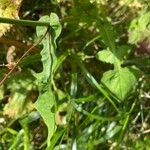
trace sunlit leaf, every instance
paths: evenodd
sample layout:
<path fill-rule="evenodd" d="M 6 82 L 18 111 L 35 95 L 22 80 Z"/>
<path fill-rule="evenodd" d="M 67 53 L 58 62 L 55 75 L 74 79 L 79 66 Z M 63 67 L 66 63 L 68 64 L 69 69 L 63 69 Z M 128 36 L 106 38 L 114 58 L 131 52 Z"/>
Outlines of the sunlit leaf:
<path fill-rule="evenodd" d="M 102 79 L 101 79 L 102 81 L 111 91 L 112 92 L 120 99 L 123 100 L 131 93 L 137 82 L 138 71 L 133 69 L 127 68 L 121 68 L 117 70 L 111 70 L 104 73 Z"/>
<path fill-rule="evenodd" d="M 103 51 L 99 51 L 97 54 L 97 58 L 101 61 L 108 63 L 114 64 L 118 61 L 117 56 L 116 58 L 110 50 L 101 50 Z"/>
<path fill-rule="evenodd" d="M 118 65 L 120 66 L 123 61 L 127 56 L 130 51 L 130 47 L 126 46 L 127 45 L 123 45 L 118 47 L 117 47 L 115 51 L 113 51 L 113 52 L 108 49 L 104 50 L 98 52 L 96 56 L 98 60 L 99 59 L 101 61 L 112 64 L 116 65 L 114 66 Z"/>
<path fill-rule="evenodd" d="M 148 26 L 150 22 L 150 13 L 148 12 L 143 11 L 139 13 L 141 14 L 140 15 L 134 19 L 132 21 L 129 28 L 129 43 L 136 44 L 141 41 L 145 39 L 145 38 L 149 38 L 150 33 L 149 32 Z"/>

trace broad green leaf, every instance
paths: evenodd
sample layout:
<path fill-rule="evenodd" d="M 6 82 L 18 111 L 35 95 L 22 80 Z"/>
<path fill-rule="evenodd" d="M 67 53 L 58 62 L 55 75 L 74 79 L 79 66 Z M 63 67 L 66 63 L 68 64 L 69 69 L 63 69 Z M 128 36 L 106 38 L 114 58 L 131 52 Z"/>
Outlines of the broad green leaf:
<path fill-rule="evenodd" d="M 121 100 L 124 100 L 130 93 L 131 91 L 132 93 L 133 88 L 134 88 L 137 81 L 138 73 L 138 71 L 131 68 L 127 68 L 127 67 L 125 68 L 121 68 L 117 70 L 111 70 L 104 73 L 102 78 L 101 80 L 110 90 L 112 92 Z"/>
<path fill-rule="evenodd" d="M 54 133 L 56 129 L 55 120 L 55 114 L 56 113 L 52 112 L 52 108 L 54 107 L 55 101 L 55 97 L 52 91 L 50 89 L 48 90 L 44 93 L 40 94 L 40 95 L 37 100 L 35 104 L 35 107 L 41 115 L 44 120 L 44 121 L 48 128 L 48 132 L 47 145 L 50 146 L 50 140 Z"/>

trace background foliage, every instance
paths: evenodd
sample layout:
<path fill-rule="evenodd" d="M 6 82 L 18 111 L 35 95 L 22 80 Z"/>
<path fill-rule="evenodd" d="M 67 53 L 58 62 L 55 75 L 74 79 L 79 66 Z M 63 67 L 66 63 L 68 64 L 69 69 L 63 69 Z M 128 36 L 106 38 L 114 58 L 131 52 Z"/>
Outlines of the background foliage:
<path fill-rule="evenodd" d="M 42 3 L 40 0 L 32 1 L 12 1 L 4 0 L 0 2 L 0 17 L 5 17 L 18 19 L 18 11 L 20 19 L 31 20 L 37 21 L 37 27 L 23 26 L 12 26 L 0 23 L 0 58 L 1 68 L 0 73 L 1 81 L 15 62 L 35 43 L 37 44 L 30 53 L 24 57 L 8 79 L 0 86 L 0 150 L 26 150 L 33 149 L 62 150 L 70 149 L 74 150 L 127 149 L 148 150 L 150 147 L 149 135 L 150 129 L 149 121 L 150 121 L 149 103 L 150 97 L 150 56 L 150 41 L 149 37 L 150 33 L 150 4 L 148 0 L 84 0 L 80 1 L 74 0 L 46 0 Z M 49 27 L 38 26 L 38 22 L 49 22 Z M 8 10 L 13 10 L 14 14 L 7 14 Z M 39 44 L 38 41 L 42 36 L 43 40 Z"/>

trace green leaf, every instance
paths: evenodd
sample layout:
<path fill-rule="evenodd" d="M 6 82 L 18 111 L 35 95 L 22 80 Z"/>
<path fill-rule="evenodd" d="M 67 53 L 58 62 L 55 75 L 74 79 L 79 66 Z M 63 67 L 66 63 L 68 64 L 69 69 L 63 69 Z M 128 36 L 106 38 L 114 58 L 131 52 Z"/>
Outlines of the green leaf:
<path fill-rule="evenodd" d="M 46 25 L 45 27 L 41 26 L 37 26 L 36 29 L 36 33 L 39 38 L 42 36 L 43 36 L 44 32 L 45 33 L 47 29 Z M 50 22 L 50 17 L 47 15 L 44 16 L 39 19 L 39 23 L 40 21 L 45 22 Z"/>
<path fill-rule="evenodd" d="M 108 63 L 110 63 L 114 65 L 114 70 L 111 70 L 104 73 L 102 79 L 101 79 L 104 84 L 108 87 L 110 91 L 116 95 L 119 99 L 124 100 L 131 91 L 133 88 L 137 80 L 137 75 L 135 75 L 133 69 L 132 70 L 128 68 L 122 68 L 121 65 L 124 60 L 125 59 L 126 59 L 130 51 L 130 47 L 129 47 L 125 45 L 121 45 L 123 46 L 119 46 L 115 51 L 110 51 L 109 49 L 100 51 L 97 54 L 97 58 L 102 61 Z"/>
<path fill-rule="evenodd" d="M 43 46 L 43 48 L 41 52 L 42 59 L 41 60 L 43 64 L 43 71 L 40 73 L 35 76 L 40 79 L 38 80 L 42 83 L 47 83 L 51 75 L 51 80 L 55 68 L 57 64 L 56 50 L 57 46 L 56 44 L 56 40 L 60 34 L 61 32 L 61 26 L 59 20 L 59 19 L 56 14 L 52 13 L 51 13 L 50 17 L 48 16 L 42 16 L 44 17 L 40 18 L 40 21 L 49 21 L 51 26 L 50 33 L 48 32 L 45 38 L 42 42 Z M 46 32 L 47 28 L 48 27 L 38 27 L 36 28 L 37 32 L 37 36 L 40 37 Z"/>
<path fill-rule="evenodd" d="M 51 75 L 53 74 L 57 64 L 56 49 L 57 49 L 56 40 L 59 36 L 61 32 L 61 30 L 62 28 L 60 23 L 59 20 L 58 16 L 54 13 L 51 13 L 50 18 L 50 22 L 51 28 L 50 33 L 51 31 L 50 35 L 51 33 L 51 40 L 50 38 L 51 42 L 51 46 L 50 44 L 51 48 L 50 46 L 51 52 L 51 57 L 53 65 L 50 67 L 52 67 L 51 69 L 52 73 Z"/>
<path fill-rule="evenodd" d="M 59 19 L 56 14 L 52 13 L 51 13 L 50 17 L 48 16 L 44 16 L 39 20 L 42 21 L 49 21 L 50 23 L 49 31 L 47 27 L 38 27 L 36 28 L 37 32 L 37 36 L 40 37 L 48 30 L 48 31 L 45 37 L 42 42 L 43 48 L 40 54 L 41 54 L 42 58 L 41 59 L 43 66 L 43 70 L 41 73 L 35 74 L 35 76 L 37 79 L 39 91 L 40 93 L 38 99 L 35 104 L 35 107 L 38 111 L 44 120 L 44 121 L 48 128 L 48 133 L 47 144 L 48 148 L 51 144 L 51 139 L 54 133 L 56 128 L 55 121 L 55 112 L 52 111 L 53 106 L 54 108 L 55 101 L 55 97 L 54 93 L 52 89 L 53 75 L 56 70 L 56 69 L 58 66 L 56 54 L 56 47 L 57 49 L 56 40 L 61 32 L 61 26 L 59 22 Z"/>
<path fill-rule="evenodd" d="M 61 32 L 61 28 L 62 30 L 61 24 L 60 24 L 58 16 L 54 13 L 51 13 L 50 18 L 50 25 L 53 30 L 52 34 L 56 35 L 54 36 L 54 40 L 56 40 L 60 34 Z"/>
<path fill-rule="evenodd" d="M 123 46 L 120 46 L 114 51 L 113 52 L 108 49 L 104 50 L 98 52 L 96 56 L 98 60 L 100 60 L 104 62 L 114 64 L 116 66 L 121 65 L 122 62 L 127 56 L 130 51 L 130 47 L 125 45 L 121 45 Z"/>
<path fill-rule="evenodd" d="M 52 91 L 50 89 L 48 90 L 44 93 L 40 94 L 40 95 L 37 100 L 35 104 L 35 107 L 41 115 L 44 120 L 44 121 L 48 128 L 48 133 L 47 144 L 49 147 L 50 143 L 50 140 L 54 133 L 56 129 L 55 120 L 55 114 L 56 113 L 52 112 L 52 109 L 55 103 L 55 97 Z"/>
<path fill-rule="evenodd" d="M 149 38 L 150 33 L 149 32 L 148 26 L 150 22 L 150 13 L 148 12 L 142 11 L 138 17 L 132 20 L 132 21 L 129 28 L 129 43 L 134 44 L 138 43 L 140 41 L 144 40 L 145 38 Z"/>
<path fill-rule="evenodd" d="M 50 35 L 48 32 L 45 38 L 44 38 L 42 42 L 43 48 L 40 54 L 41 54 L 42 57 L 41 60 L 43 64 L 43 70 L 42 72 L 35 75 L 35 76 L 38 80 L 38 82 L 40 82 L 44 84 L 47 83 L 50 76 L 51 62 L 51 56 L 50 41 L 51 43 L 50 39 Z M 36 29 L 37 36 L 40 38 L 41 36 L 45 34 L 45 32 L 49 29 L 46 27 L 39 27 L 39 25 Z M 45 16 L 41 17 L 39 21 L 50 21 L 50 17 L 48 16 Z"/>
<path fill-rule="evenodd" d="M 112 92 L 121 100 L 123 100 L 128 96 L 135 86 L 135 85 L 137 81 L 138 74 L 138 70 L 133 69 L 129 68 L 125 67 L 127 68 L 121 68 L 117 70 L 111 70 L 104 73 L 102 78 L 101 80 L 110 90 Z"/>
<path fill-rule="evenodd" d="M 141 32 L 140 31 L 136 29 L 137 30 L 135 30 L 131 32 L 129 32 L 129 43 L 134 44 L 141 40 Z"/>
<path fill-rule="evenodd" d="M 139 29 L 143 31 L 146 29 L 148 24 L 149 24 L 150 20 L 150 13 L 149 12 L 145 13 L 144 11 L 144 13 L 140 15 L 140 17 L 138 21 Z"/>
<path fill-rule="evenodd" d="M 116 37 L 116 33 L 113 27 L 110 22 L 109 23 L 106 19 L 104 22 L 99 20 L 98 24 L 100 31 L 101 37 L 102 35 L 102 40 L 107 47 L 112 51 L 116 50 L 115 49 L 115 43 Z"/>
<path fill-rule="evenodd" d="M 108 63 L 114 64 L 117 63 L 115 62 L 119 60 L 114 56 L 114 55 L 108 48 L 107 50 L 103 50 L 98 52 L 96 57 L 97 57 L 98 60 Z"/>

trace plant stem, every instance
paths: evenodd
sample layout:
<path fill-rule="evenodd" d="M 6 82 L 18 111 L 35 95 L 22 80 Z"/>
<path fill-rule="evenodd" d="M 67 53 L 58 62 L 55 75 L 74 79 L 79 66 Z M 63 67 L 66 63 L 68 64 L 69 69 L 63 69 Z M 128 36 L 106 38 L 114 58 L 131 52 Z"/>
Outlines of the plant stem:
<path fill-rule="evenodd" d="M 13 19 L 2 17 L 0 17 L 0 23 L 5 23 L 18 25 L 23 26 L 35 26 L 33 27 L 38 26 L 50 26 L 50 22 L 35 21 L 28 20 L 24 20 L 20 19 L 19 20 L 17 19 Z"/>

